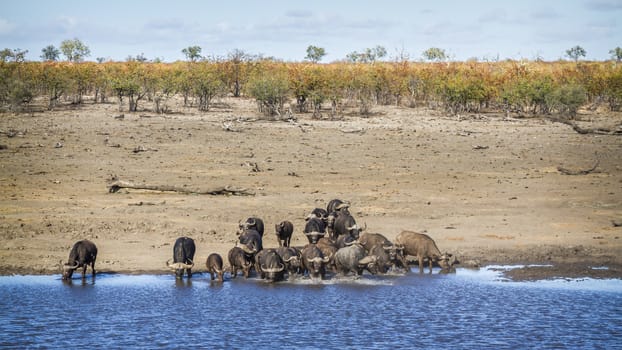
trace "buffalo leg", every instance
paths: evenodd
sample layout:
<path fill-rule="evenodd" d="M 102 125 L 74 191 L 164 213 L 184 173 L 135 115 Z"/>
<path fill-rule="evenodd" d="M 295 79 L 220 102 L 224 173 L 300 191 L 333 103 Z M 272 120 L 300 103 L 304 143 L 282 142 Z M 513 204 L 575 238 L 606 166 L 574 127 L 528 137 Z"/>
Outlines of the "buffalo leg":
<path fill-rule="evenodd" d="M 86 278 L 86 273 L 88 265 L 86 264 L 83 265 L 82 273 L 82 277 L 83 279 Z"/>
<path fill-rule="evenodd" d="M 429 261 L 429 271 L 430 275 L 432 273 L 433 265 L 433 259 L 430 258 Z"/>
<path fill-rule="evenodd" d="M 419 271 L 420 274 L 422 274 L 424 269 L 424 261 L 423 257 L 420 256 L 419 258 L 418 256 Z"/>
<path fill-rule="evenodd" d="M 94 277 L 96 273 L 95 270 L 95 261 L 94 261 L 91 263 L 92 275 Z"/>
<path fill-rule="evenodd" d="M 190 278 L 192 277 L 192 274 L 191 269 L 186 269 L 187 277 Z M 182 275 L 183 277 L 183 272 Z"/>

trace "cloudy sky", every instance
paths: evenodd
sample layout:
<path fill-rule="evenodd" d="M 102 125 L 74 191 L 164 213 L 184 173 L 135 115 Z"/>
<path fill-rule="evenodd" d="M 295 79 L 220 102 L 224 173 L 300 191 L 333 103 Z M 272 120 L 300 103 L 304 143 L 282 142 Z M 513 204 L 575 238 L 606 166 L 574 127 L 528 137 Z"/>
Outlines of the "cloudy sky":
<path fill-rule="evenodd" d="M 223 56 L 235 49 L 291 61 L 303 61 L 308 45 L 323 47 L 327 53 L 323 62 L 343 59 L 349 53 L 380 45 L 386 48 L 389 56 L 407 55 L 413 60 L 419 60 L 423 51 L 431 47 L 443 48 L 453 60 L 523 58 L 553 60 L 563 58 L 566 50 L 577 45 L 585 49 L 589 60 L 609 59 L 609 50 L 622 46 L 622 0 L 468 0 L 401 1 L 329 0 L 301 1 L 254 0 L 218 1 L 107 0 L 103 1 L 73 0 L 9 0 L 0 2 L 0 48 L 28 50 L 27 60 L 39 60 L 42 48 L 52 44 L 58 48 L 62 40 L 78 38 L 91 49 L 90 61 L 100 57 L 121 61 L 140 54 L 149 59 L 158 58 L 167 61 L 184 59 L 182 48 L 198 45 L 202 48 L 202 56 Z"/>

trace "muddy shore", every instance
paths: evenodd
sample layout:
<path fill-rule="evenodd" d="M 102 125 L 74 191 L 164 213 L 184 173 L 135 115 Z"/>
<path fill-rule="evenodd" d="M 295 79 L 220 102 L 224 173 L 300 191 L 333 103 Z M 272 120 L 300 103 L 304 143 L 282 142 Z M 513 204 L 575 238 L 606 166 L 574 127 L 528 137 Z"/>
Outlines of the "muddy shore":
<path fill-rule="evenodd" d="M 256 112 L 253 100 L 226 98 L 207 113 L 177 105 L 172 114 L 158 115 L 147 110 L 135 113 L 119 113 L 117 104 L 86 104 L 76 107 L 64 106 L 55 111 L 0 115 L 0 275 L 59 273 L 59 262 L 66 259 L 75 240 L 90 239 L 99 247 L 97 269 L 102 272 L 137 273 L 168 273 L 164 264 L 171 257 L 173 240 L 182 235 L 193 237 L 197 244 L 197 271 L 204 271 L 205 257 L 215 251 L 224 257 L 235 242 L 238 221 L 252 215 L 262 217 L 266 224 L 265 247 L 277 246 L 273 225 L 285 219 L 294 222 L 293 245 L 304 245 L 304 216 L 315 207 L 323 207 L 333 198 L 348 200 L 357 222 L 392 239 L 403 230 L 424 231 L 434 239 L 441 250 L 455 254 L 463 264 L 545 264 L 512 271 L 511 278 L 522 279 L 566 277 L 622 278 L 622 135 L 579 134 L 569 126 L 546 118 L 487 114 L 449 116 L 434 110 L 387 106 L 373 108 L 373 114 L 365 118 L 350 112 L 336 120 L 312 119 L 310 114 L 295 114 L 296 120 L 268 120 Z M 622 114 L 599 111 L 581 111 L 576 122 L 584 127 L 611 127 L 622 123 Z M 160 191 L 125 188 L 111 194 L 108 187 L 113 180 L 186 190 Z M 212 188 L 244 189 L 246 193 L 196 194 Z M 591 170 L 577 175 L 566 175 L 560 169 Z"/>

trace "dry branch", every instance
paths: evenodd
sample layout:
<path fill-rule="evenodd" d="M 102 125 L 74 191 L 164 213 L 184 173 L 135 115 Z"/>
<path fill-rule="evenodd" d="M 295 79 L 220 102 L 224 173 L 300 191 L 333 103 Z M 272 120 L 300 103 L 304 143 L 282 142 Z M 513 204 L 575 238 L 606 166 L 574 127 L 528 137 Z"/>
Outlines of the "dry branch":
<path fill-rule="evenodd" d="M 244 188 L 237 188 L 229 185 L 202 190 L 198 189 L 191 189 L 183 187 L 168 185 L 135 184 L 125 181 L 117 180 L 109 184 L 108 188 L 110 193 L 115 193 L 124 188 L 129 189 L 149 190 L 167 192 L 174 192 L 186 194 L 217 195 L 226 195 L 251 196 L 255 195 L 254 191 Z"/>
<path fill-rule="evenodd" d="M 564 168 L 560 166 L 557 167 L 557 170 L 561 173 L 565 175 L 586 175 L 591 173 L 595 171 L 599 164 L 599 160 L 597 160 L 595 164 L 591 168 L 587 169 L 572 170 Z"/>
<path fill-rule="evenodd" d="M 561 118 L 557 118 L 551 117 L 550 120 L 554 122 L 559 122 L 571 126 L 577 133 L 582 134 L 588 134 L 611 135 L 622 135 L 622 123 L 616 127 L 610 129 L 608 128 L 584 128 L 575 123 L 570 120 L 565 119 Z"/>

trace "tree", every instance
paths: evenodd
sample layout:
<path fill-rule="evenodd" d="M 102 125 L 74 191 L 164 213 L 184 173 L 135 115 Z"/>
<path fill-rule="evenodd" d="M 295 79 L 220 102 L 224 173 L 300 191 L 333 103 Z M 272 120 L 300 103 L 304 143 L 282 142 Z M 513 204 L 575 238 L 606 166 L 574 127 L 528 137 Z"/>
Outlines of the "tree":
<path fill-rule="evenodd" d="M 186 57 L 189 61 L 194 62 L 201 58 L 201 52 L 202 50 L 200 46 L 189 46 L 189 47 L 182 49 L 182 52 Z"/>
<path fill-rule="evenodd" d="M 84 60 L 84 58 L 90 56 L 90 49 L 82 42 L 79 39 L 75 38 L 62 41 L 60 46 L 60 50 L 69 62 L 80 62 Z"/>
<path fill-rule="evenodd" d="M 10 60 L 17 63 L 26 61 L 25 60 L 25 56 L 28 52 L 28 50 L 24 50 L 16 49 L 13 50 L 6 48 L 0 51 L 0 61 L 4 62 L 8 62 Z"/>
<path fill-rule="evenodd" d="M 609 51 L 610 56 L 611 54 L 612 59 L 614 59 L 618 62 L 621 62 L 622 60 L 622 48 L 618 47 L 616 47 L 616 48 Z"/>
<path fill-rule="evenodd" d="M 577 45 L 577 46 L 571 48 L 567 50 L 566 51 L 566 56 L 567 56 L 576 62 L 580 59 L 578 58 L 585 57 L 586 55 L 586 50 L 582 48 L 583 47 Z"/>
<path fill-rule="evenodd" d="M 240 97 L 243 83 L 245 82 L 245 70 L 247 63 L 253 60 L 254 56 L 240 49 L 235 49 L 227 54 L 229 62 L 224 66 L 228 67 L 224 79 L 225 82 L 229 87 L 234 97 Z"/>
<path fill-rule="evenodd" d="M 325 49 L 323 48 L 312 45 L 309 45 L 306 51 L 308 55 L 304 58 L 311 61 L 315 63 L 319 62 L 326 54 Z"/>
<path fill-rule="evenodd" d="M 385 47 L 379 45 L 374 48 L 366 48 L 364 52 L 360 53 L 356 51 L 350 53 L 345 57 L 348 61 L 356 63 L 356 62 L 367 63 L 373 63 L 382 58 L 388 54 Z"/>
<path fill-rule="evenodd" d="M 429 61 L 444 61 L 447 57 L 445 50 L 439 48 L 433 47 L 431 47 L 423 52 L 422 54 L 424 58 L 425 59 Z"/>
<path fill-rule="evenodd" d="M 56 61 L 59 59 L 60 55 L 60 51 L 53 45 L 49 45 L 42 49 L 42 53 L 40 57 L 42 60 L 47 61 Z"/>

